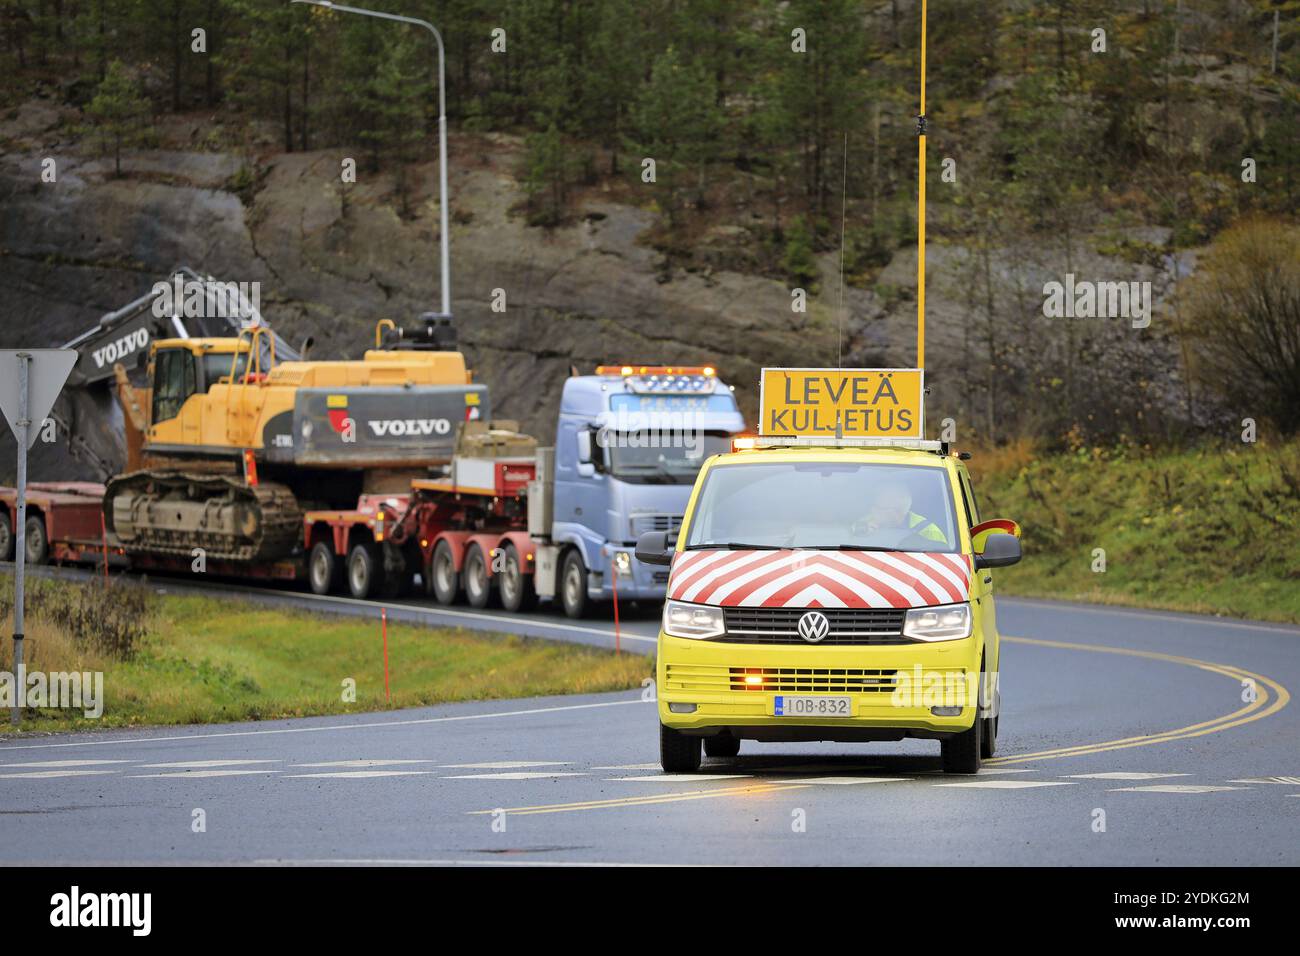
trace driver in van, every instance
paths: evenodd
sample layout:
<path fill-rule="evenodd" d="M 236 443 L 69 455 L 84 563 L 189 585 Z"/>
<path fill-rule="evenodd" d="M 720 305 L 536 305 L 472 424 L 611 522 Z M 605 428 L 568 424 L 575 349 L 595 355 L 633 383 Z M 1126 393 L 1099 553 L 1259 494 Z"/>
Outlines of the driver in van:
<path fill-rule="evenodd" d="M 912 511 L 912 494 L 906 483 L 897 479 L 888 479 L 873 486 L 868 495 L 869 510 L 863 518 L 853 524 L 852 530 L 860 535 L 883 531 L 905 531 L 948 546 L 948 541 L 940 528 L 924 516 Z"/>

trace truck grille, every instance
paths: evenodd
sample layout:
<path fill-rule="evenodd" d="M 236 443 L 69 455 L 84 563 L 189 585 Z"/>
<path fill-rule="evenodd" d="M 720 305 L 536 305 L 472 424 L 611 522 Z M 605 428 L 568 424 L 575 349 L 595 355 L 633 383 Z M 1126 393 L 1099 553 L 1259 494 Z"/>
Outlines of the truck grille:
<path fill-rule="evenodd" d="M 830 628 L 826 637 L 814 646 L 905 644 L 912 643 L 901 635 L 906 609 L 888 608 L 818 608 L 828 619 Z M 810 609 L 802 608 L 728 607 L 723 609 L 726 634 L 713 640 L 725 643 L 813 645 L 803 639 L 797 628 L 799 619 Z"/>
<path fill-rule="evenodd" d="M 632 516 L 629 520 L 633 539 L 638 538 L 641 534 L 658 531 L 671 532 L 680 530 L 683 519 L 683 515 L 659 514 L 644 514 Z"/>

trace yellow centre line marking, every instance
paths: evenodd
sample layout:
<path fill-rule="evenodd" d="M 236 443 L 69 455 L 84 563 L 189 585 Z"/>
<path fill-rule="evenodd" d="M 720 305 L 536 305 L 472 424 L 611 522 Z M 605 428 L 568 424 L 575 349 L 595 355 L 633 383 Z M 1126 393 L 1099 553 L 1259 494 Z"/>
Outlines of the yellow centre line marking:
<path fill-rule="evenodd" d="M 1037 646 L 1108 653 L 1165 661 L 1198 668 L 1243 682 L 1248 679 L 1254 681 L 1258 697 L 1239 709 L 1211 720 L 1153 734 L 989 759 L 985 764 L 998 765 L 1079 756 L 1168 742 L 1221 731 L 1270 716 L 1287 705 L 1291 697 L 1286 688 L 1271 679 L 1231 665 L 1223 665 L 1188 657 L 1157 652 L 1009 636 L 1004 635 L 1002 639 L 1011 642 Z M 1271 704 L 1269 690 L 1273 691 Z"/>
<path fill-rule="evenodd" d="M 749 786 L 732 787 L 635 797 L 616 798 L 572 803 L 510 808 L 498 808 L 503 812 L 515 815 L 523 815 L 633 806 L 701 799 L 732 795 L 757 794 L 808 788 L 810 784 L 757 784 Z M 485 815 L 499 812 L 495 810 L 470 811 L 469 815 Z"/>
<path fill-rule="evenodd" d="M 1285 707 L 1291 698 L 1287 689 L 1274 680 L 1231 665 L 1218 664 L 1188 657 L 1157 652 L 1002 635 L 1002 640 L 1035 646 L 1115 654 L 1164 661 L 1193 667 L 1238 681 L 1253 680 L 1258 694 L 1257 698 L 1236 711 L 1196 724 L 1148 735 L 994 758 L 984 761 L 985 765 L 1000 765 L 1085 755 L 1167 742 L 1221 731 L 1270 716 Z M 737 795 L 761 794 L 807 788 L 810 784 L 757 783 L 753 785 L 721 787 L 716 789 L 536 806 L 470 811 L 470 815 L 487 815 L 500 811 L 510 814 L 523 815 L 651 805 Z"/>

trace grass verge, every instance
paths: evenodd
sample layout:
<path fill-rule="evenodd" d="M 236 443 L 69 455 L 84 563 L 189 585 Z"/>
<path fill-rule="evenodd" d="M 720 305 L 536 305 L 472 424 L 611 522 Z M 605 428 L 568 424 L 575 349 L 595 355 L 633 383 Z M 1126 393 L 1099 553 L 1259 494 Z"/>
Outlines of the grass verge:
<path fill-rule="evenodd" d="M 612 691 L 638 687 L 652 672 L 647 657 L 543 640 L 455 629 L 388 624 L 389 697 L 385 697 L 383 649 L 380 620 L 309 614 L 228 599 L 155 595 L 125 580 L 112 585 L 29 579 L 25 659 L 29 671 L 103 671 L 103 717 L 88 720 L 78 710 L 27 709 L 24 729 L 41 731 L 252 720 L 359 712 L 459 701 Z M 6 620 L 5 640 L 0 641 L 0 671 L 12 672 L 12 576 L 6 576 L 0 591 L 0 620 Z M 131 640 L 111 626 L 120 605 L 141 608 Z M 96 613 L 79 614 L 81 607 L 94 608 Z"/>
<path fill-rule="evenodd" d="M 1262 443 L 1165 451 L 1130 447 L 1110 448 L 1080 447 L 1068 453 L 1041 456 L 1027 443 L 975 455 L 970 464 L 982 517 L 1010 517 L 1022 524 L 1025 559 L 1020 565 L 996 573 L 999 593 L 1220 615 L 1300 624 L 1300 442 Z"/>

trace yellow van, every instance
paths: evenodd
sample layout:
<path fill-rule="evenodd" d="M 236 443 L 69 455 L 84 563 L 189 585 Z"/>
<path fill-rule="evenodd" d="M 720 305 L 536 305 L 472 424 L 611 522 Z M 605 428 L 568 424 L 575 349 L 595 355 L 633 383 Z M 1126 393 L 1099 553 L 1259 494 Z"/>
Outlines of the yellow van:
<path fill-rule="evenodd" d="M 961 457 L 941 442 L 878 443 L 865 439 L 757 441 L 760 446 L 713 457 L 702 467 L 675 543 L 665 532 L 648 533 L 637 542 L 638 560 L 672 567 L 658 644 L 657 677 L 662 767 L 667 772 L 694 772 L 705 755 L 736 757 L 742 741 L 891 741 L 911 737 L 939 739 L 945 772 L 973 774 L 995 750 L 1000 702 L 996 677 L 1000 656 L 991 570 L 1020 560 L 1019 526 L 1005 518 L 981 523 L 970 479 Z"/>

